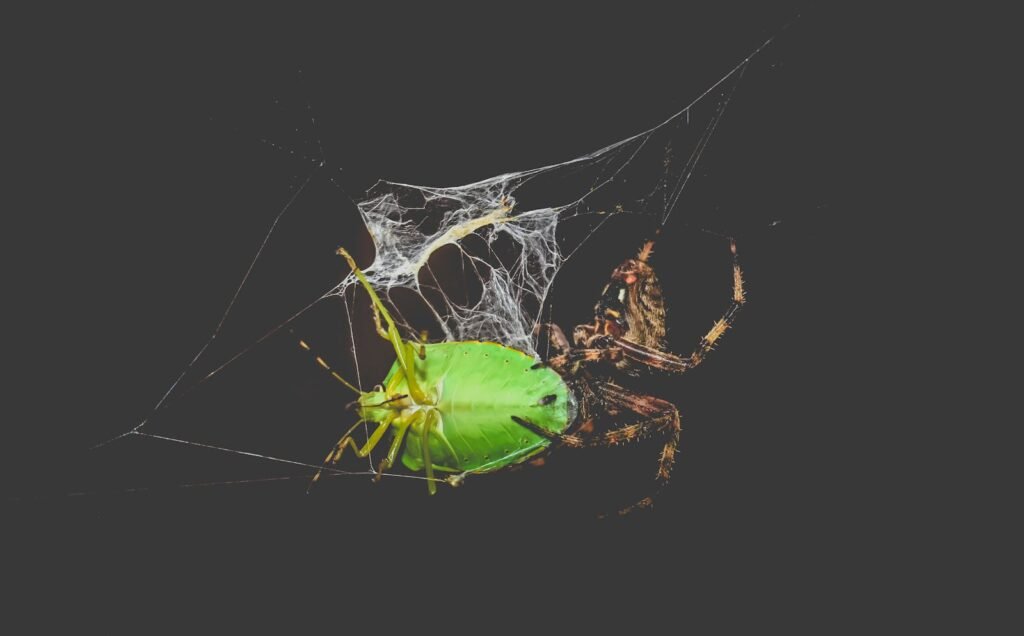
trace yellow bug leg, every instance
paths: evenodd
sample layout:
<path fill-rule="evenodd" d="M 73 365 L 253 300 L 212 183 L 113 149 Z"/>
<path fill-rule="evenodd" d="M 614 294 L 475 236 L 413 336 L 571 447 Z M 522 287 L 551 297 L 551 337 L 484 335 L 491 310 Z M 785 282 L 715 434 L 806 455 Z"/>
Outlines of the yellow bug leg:
<path fill-rule="evenodd" d="M 405 342 L 404 346 L 406 354 L 406 360 L 408 360 L 410 365 L 410 369 L 414 369 L 415 359 L 419 358 L 420 356 L 417 346 L 410 342 Z M 410 385 L 410 393 L 413 391 Z M 425 358 L 425 351 L 424 353 L 424 360 Z"/>
<path fill-rule="evenodd" d="M 353 273 L 370 295 L 375 325 L 378 333 L 383 339 L 392 341 L 392 331 L 397 332 L 397 329 L 389 313 L 383 305 L 375 291 L 356 264 L 352 256 L 343 248 L 338 248 L 337 253 L 346 259 Z M 381 322 L 382 315 L 389 328 L 385 329 Z"/>
<path fill-rule="evenodd" d="M 402 338 L 392 318 L 372 286 L 358 267 L 350 254 L 343 248 L 339 248 L 337 253 L 345 258 L 356 277 L 367 291 L 371 299 L 379 334 L 391 342 L 400 365 L 406 374 L 410 394 L 416 403 L 423 404 L 428 402 L 428 397 L 419 385 L 414 372 L 414 355 L 410 355 L 411 349 Z M 387 324 L 386 333 L 380 323 L 381 316 Z"/>
<path fill-rule="evenodd" d="M 372 305 L 373 311 L 373 317 L 377 333 L 384 339 L 390 341 L 390 337 L 387 330 L 382 325 L 380 312 L 376 305 Z"/>
<path fill-rule="evenodd" d="M 427 479 L 428 491 L 430 495 L 435 495 L 437 490 L 429 448 L 429 435 L 437 420 L 438 416 L 437 411 L 431 410 L 427 415 L 422 428 L 421 438 L 421 442 L 425 473 Z"/>
<path fill-rule="evenodd" d="M 362 448 L 356 451 L 358 457 L 363 458 L 369 455 L 372 450 L 377 446 L 384 434 L 391 425 L 391 420 L 380 423 L 375 431 L 370 436 Z"/>
<path fill-rule="evenodd" d="M 351 447 L 358 457 L 366 457 L 376 446 L 395 418 L 389 418 L 380 423 L 361 449 L 356 443 L 352 436 L 357 427 L 363 424 L 364 420 L 359 420 L 352 426 L 332 449 L 323 462 L 323 466 L 313 477 L 307 489 L 307 493 L 318 480 L 326 467 L 337 463 L 341 458 L 346 448 Z"/>
<path fill-rule="evenodd" d="M 345 447 L 351 440 L 350 434 L 360 425 L 365 421 L 361 418 L 345 433 L 336 445 L 332 447 L 330 451 L 323 461 L 321 469 L 315 474 L 307 488 L 307 494 L 312 487 L 319 479 L 323 471 L 323 468 L 336 461 L 335 456 L 339 458 Z"/>
<path fill-rule="evenodd" d="M 428 330 L 422 330 L 420 333 L 420 343 L 418 355 L 421 360 L 426 360 L 426 348 L 425 346 L 427 342 L 429 334 Z"/>
<path fill-rule="evenodd" d="M 392 441 L 386 457 L 382 459 L 378 467 L 377 473 L 374 478 L 375 483 L 379 481 L 383 475 L 384 471 L 390 469 L 394 464 L 396 460 L 406 433 L 413 419 L 408 418 L 399 418 L 395 425 L 396 429 L 394 437 Z"/>

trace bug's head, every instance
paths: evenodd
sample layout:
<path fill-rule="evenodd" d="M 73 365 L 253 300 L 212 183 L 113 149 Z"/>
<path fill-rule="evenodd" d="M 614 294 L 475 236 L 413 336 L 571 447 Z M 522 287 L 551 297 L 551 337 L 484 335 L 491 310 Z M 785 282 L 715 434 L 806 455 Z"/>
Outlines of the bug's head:
<path fill-rule="evenodd" d="M 653 269 L 648 261 L 653 253 L 654 240 L 646 242 L 638 253 L 636 257 L 627 259 L 614 270 L 611 277 L 612 283 L 620 282 L 624 288 L 633 292 L 641 291 L 653 281 L 656 285 L 656 278 Z"/>
<path fill-rule="evenodd" d="M 378 422 L 383 421 L 391 414 L 413 404 L 408 395 L 402 394 L 389 396 L 383 387 L 377 386 L 374 390 L 365 392 L 356 400 L 349 404 L 349 408 L 357 410 L 360 418 L 370 421 Z"/>

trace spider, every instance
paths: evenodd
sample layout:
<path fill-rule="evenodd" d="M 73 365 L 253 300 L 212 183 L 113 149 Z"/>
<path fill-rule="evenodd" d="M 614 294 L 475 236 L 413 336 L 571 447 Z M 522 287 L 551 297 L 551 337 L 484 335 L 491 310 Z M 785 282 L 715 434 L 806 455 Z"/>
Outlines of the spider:
<path fill-rule="evenodd" d="M 730 239 L 733 275 L 731 303 L 689 356 L 681 357 L 665 349 L 665 310 L 661 286 L 650 262 L 654 241 L 647 241 L 636 255 L 616 267 L 595 306 L 593 322 L 575 326 L 572 346 L 558 325 L 542 324 L 557 355 L 540 362 L 523 351 L 493 342 L 463 341 L 432 343 L 404 339 L 376 292 L 346 250 L 338 249 L 370 296 L 377 333 L 392 344 L 397 359 L 382 383 L 370 391 L 361 391 L 343 379 L 319 356 L 316 362 L 360 396 L 350 405 L 360 417 L 333 447 L 309 486 L 318 480 L 323 470 L 338 462 L 348 447 L 364 458 L 391 432 L 388 451 L 378 466 L 376 480 L 400 458 L 408 470 L 425 472 L 429 492 L 434 495 L 439 481 L 458 487 L 467 475 L 486 473 L 520 464 L 556 447 L 575 449 L 591 446 L 617 446 L 655 435 L 664 440 L 651 493 L 618 513 L 649 507 L 670 478 L 682 426 L 677 406 L 659 397 L 637 393 L 614 382 L 614 374 L 637 375 L 648 372 L 682 373 L 699 365 L 731 325 L 746 299 L 734 240 Z M 602 412 L 616 417 L 628 414 L 630 423 L 596 433 L 593 420 Z M 352 434 L 364 421 L 378 424 L 360 448 Z M 446 479 L 435 479 L 435 470 L 449 474 Z"/>

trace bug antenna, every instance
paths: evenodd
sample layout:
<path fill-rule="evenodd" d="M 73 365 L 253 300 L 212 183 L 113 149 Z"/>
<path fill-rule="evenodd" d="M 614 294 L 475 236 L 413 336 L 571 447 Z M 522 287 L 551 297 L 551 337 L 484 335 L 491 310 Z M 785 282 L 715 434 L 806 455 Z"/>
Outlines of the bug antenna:
<path fill-rule="evenodd" d="M 354 410 L 361 407 L 368 408 L 374 408 L 405 399 L 409 397 L 407 394 L 399 394 L 374 404 L 364 404 L 357 400 L 352 401 L 346 405 L 346 410 Z"/>
<path fill-rule="evenodd" d="M 326 371 L 335 379 L 359 395 L 363 395 L 365 393 L 346 380 L 338 373 L 320 356 L 315 354 L 307 343 L 296 335 L 294 331 L 290 329 L 289 332 L 297 338 L 300 347 L 314 356 L 315 361 L 319 367 Z"/>

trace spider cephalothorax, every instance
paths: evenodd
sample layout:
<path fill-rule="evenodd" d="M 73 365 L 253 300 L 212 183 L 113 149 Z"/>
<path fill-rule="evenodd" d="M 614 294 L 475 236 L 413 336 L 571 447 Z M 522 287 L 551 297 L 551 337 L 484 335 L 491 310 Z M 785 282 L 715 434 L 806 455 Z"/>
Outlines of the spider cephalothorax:
<path fill-rule="evenodd" d="M 378 467 L 378 476 L 400 459 L 408 469 L 425 472 L 431 494 L 440 480 L 458 486 L 467 475 L 490 472 L 523 463 L 555 447 L 613 446 L 655 435 L 665 440 L 658 458 L 657 487 L 662 487 L 669 479 L 681 430 L 679 411 L 670 401 L 632 391 L 614 382 L 614 373 L 638 374 L 646 369 L 679 374 L 699 364 L 730 325 L 745 298 L 734 242 L 732 304 L 688 357 L 680 357 L 665 349 L 665 311 L 660 285 L 649 261 L 654 242 L 646 243 L 636 257 L 624 261 L 613 272 L 596 305 L 594 321 L 574 328 L 574 348 L 557 325 L 545 325 L 557 355 L 540 363 L 522 351 L 493 342 L 453 341 L 429 344 L 404 339 L 377 294 L 348 253 L 339 249 L 371 297 L 378 334 L 392 344 L 397 358 L 388 376 L 372 391 L 361 391 L 331 372 L 360 396 L 353 404 L 361 417 L 330 451 L 324 465 L 336 463 L 348 447 L 364 458 L 390 432 L 389 451 Z M 361 448 L 351 436 L 362 421 L 378 425 Z M 593 420 L 604 415 L 615 420 L 598 432 Z M 651 505 L 650 495 L 621 512 Z M 435 470 L 451 474 L 446 479 L 434 479 Z M 331 370 L 320 357 L 317 363 Z"/>
<path fill-rule="evenodd" d="M 591 347 L 604 336 L 618 338 L 631 343 L 654 350 L 664 350 L 666 334 L 664 301 L 660 284 L 654 270 L 647 262 L 652 252 L 653 242 L 647 242 L 636 257 L 628 259 L 615 268 L 594 309 L 594 323 L 576 326 L 573 334 L 575 344 L 580 347 Z M 632 374 L 636 373 L 637 367 L 629 358 L 622 358 L 614 362 L 617 369 Z"/>

